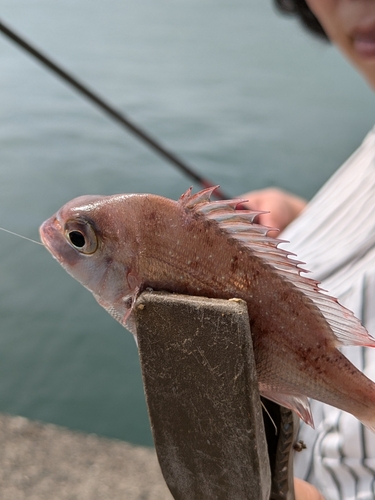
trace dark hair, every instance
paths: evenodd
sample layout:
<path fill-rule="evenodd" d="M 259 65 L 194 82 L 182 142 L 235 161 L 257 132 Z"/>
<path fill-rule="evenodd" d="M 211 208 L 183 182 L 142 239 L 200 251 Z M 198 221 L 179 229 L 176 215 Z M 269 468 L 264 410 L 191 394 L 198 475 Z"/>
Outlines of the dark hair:
<path fill-rule="evenodd" d="M 323 28 L 318 20 L 307 5 L 305 0 L 274 0 L 276 5 L 278 9 L 287 14 L 296 15 L 300 20 L 305 27 L 316 35 L 323 39 L 327 41 L 329 40 Z"/>

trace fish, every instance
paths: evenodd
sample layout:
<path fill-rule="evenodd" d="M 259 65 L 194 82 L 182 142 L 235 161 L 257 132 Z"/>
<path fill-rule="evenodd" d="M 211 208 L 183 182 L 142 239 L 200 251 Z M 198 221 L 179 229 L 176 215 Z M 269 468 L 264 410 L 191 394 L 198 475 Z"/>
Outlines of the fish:
<path fill-rule="evenodd" d="M 262 396 L 294 411 L 307 424 L 314 426 L 309 401 L 311 397 L 352 414 L 375 433 L 375 384 L 356 368 L 338 349 L 344 345 L 375 347 L 375 341 L 352 313 L 320 288 L 318 282 L 306 276 L 306 271 L 293 253 L 279 246 L 283 241 L 268 234 L 274 229 L 255 223 L 260 212 L 243 209 L 244 200 L 211 201 L 214 188 L 206 188 L 193 195 L 191 187 L 177 201 L 152 194 L 85 195 L 70 201 L 40 226 L 41 241 L 62 267 L 92 293 L 99 304 L 136 337 L 134 308 L 138 295 L 146 289 L 214 298 L 245 300 L 248 309 L 259 390 Z"/>

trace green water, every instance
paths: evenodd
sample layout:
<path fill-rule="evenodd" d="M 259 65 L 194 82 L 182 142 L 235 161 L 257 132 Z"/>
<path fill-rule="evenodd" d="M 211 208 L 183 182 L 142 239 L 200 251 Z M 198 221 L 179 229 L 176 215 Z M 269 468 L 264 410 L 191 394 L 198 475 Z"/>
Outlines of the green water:
<path fill-rule="evenodd" d="M 375 120 L 373 94 L 334 49 L 309 37 L 292 21 L 279 16 L 268 2 L 251 0 L 220 1 L 202 0 L 111 0 L 107 1 L 39 0 L 1 0 L 1 17 L 103 95 L 231 195 L 273 184 L 310 197 L 360 142 Z M 133 338 L 93 301 L 92 296 L 62 270 L 44 249 L 1 232 L 0 237 L 0 410 L 142 444 L 152 444 L 141 381 L 138 357 Z M 153 192 L 176 199 L 192 182 L 120 129 L 0 35 L 0 225 L 36 239 L 39 224 L 70 198 L 86 193 Z"/>

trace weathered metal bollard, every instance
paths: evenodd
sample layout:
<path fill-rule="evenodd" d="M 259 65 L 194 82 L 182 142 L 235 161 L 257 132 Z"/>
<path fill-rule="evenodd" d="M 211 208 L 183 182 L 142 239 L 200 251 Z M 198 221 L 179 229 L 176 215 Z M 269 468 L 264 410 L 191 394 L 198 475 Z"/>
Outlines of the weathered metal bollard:
<path fill-rule="evenodd" d="M 136 317 L 139 348 L 145 392 L 156 450 L 164 478 L 175 500 L 270 500 L 294 500 L 292 477 L 290 471 L 290 454 L 295 428 L 290 411 L 278 412 L 280 408 L 277 404 L 272 409 L 281 432 L 276 437 L 274 428 L 265 432 L 256 376 L 247 308 L 245 302 L 238 300 L 217 300 L 156 292 L 143 292 L 136 304 Z M 287 429 L 288 439 L 282 429 Z"/>

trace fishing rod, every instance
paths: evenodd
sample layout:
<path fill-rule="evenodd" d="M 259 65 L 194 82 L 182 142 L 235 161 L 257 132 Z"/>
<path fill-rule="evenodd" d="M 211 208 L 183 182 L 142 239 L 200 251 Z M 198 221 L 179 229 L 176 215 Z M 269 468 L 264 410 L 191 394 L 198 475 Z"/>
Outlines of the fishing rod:
<path fill-rule="evenodd" d="M 170 151 L 148 133 L 127 117 L 112 105 L 67 71 L 49 57 L 23 38 L 12 29 L 4 24 L 0 18 L 0 31 L 20 47 L 22 48 L 81 94 L 101 109 L 106 114 L 119 124 L 127 129 L 151 148 L 171 163 L 205 188 L 212 187 L 216 185 L 203 177 L 184 161 L 174 153 Z M 219 199 L 230 199 L 217 187 L 214 193 Z"/>

